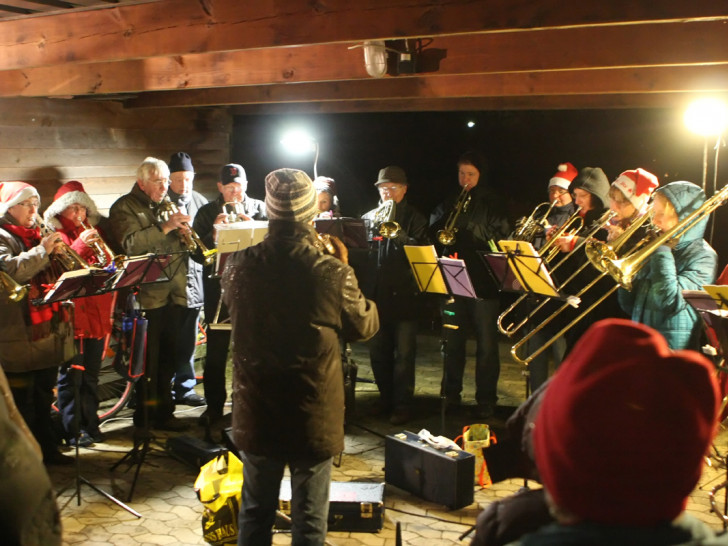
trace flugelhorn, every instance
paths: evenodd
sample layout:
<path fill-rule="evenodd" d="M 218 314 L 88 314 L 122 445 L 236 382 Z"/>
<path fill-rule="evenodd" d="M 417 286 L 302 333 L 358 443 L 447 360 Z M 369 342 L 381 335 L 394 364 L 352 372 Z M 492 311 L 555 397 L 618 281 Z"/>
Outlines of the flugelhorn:
<path fill-rule="evenodd" d="M 123 255 L 115 255 L 114 253 L 99 234 L 98 240 L 89 245 L 93 251 L 97 261 L 100 267 L 104 268 L 113 263 L 117 268 L 120 267 L 123 262 L 127 257 Z M 86 230 L 93 229 L 90 224 L 84 222 L 80 222 L 81 226 Z"/>
<path fill-rule="evenodd" d="M 508 239 L 515 240 L 532 242 L 538 237 L 544 236 L 549 227 L 548 220 L 548 216 L 551 212 L 554 206 L 559 202 L 556 198 L 552 203 L 544 202 L 537 205 L 529 216 L 519 219 L 516 223 L 516 228 Z"/>
<path fill-rule="evenodd" d="M 64 272 L 82 269 L 91 269 L 92 267 L 75 251 L 68 245 L 62 241 L 54 247 L 49 257 L 52 263 L 57 265 L 54 268 L 53 274 L 57 277 Z M 39 214 L 35 214 L 35 222 L 40 231 L 42 238 L 55 232 L 51 227 L 47 225 Z"/>
<path fill-rule="evenodd" d="M 394 200 L 390 199 L 382 202 L 382 203 L 374 212 L 372 216 L 372 223 L 377 227 L 379 235 L 385 238 L 390 239 L 397 237 L 402 227 L 395 221 L 396 209 L 396 204 Z"/>
<path fill-rule="evenodd" d="M 470 185 L 464 185 L 443 228 L 437 232 L 437 236 L 438 242 L 444 246 L 449 246 L 455 243 L 457 230 L 456 223 L 460 214 L 466 211 L 471 200 L 471 196 L 468 190 Z"/>
<path fill-rule="evenodd" d="M 10 275 L 3 271 L 0 271 L 0 286 L 7 302 L 19 302 L 25 297 L 28 291 L 28 286 L 17 283 Z"/>
<path fill-rule="evenodd" d="M 208 249 L 199 236 L 187 223 L 182 224 L 189 229 L 186 231 L 180 231 L 178 232 L 183 244 L 189 252 L 193 252 L 199 249 L 203 256 L 205 265 L 210 265 L 214 261 L 214 257 L 217 252 L 217 248 Z M 180 213 L 178 206 L 170 199 L 167 194 L 160 204 L 160 210 L 172 214 Z"/>

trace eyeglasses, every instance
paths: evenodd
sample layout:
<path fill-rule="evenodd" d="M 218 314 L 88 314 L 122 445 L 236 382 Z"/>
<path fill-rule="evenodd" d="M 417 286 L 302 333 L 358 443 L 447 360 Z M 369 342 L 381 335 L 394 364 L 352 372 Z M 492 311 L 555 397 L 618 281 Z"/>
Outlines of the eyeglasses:
<path fill-rule="evenodd" d="M 22 206 L 26 208 L 34 208 L 38 209 L 40 206 L 40 202 L 37 200 L 27 200 L 29 201 L 24 201 L 17 204 L 20 206 Z"/>
<path fill-rule="evenodd" d="M 399 191 L 403 189 L 403 186 L 399 185 L 395 185 L 389 186 L 379 185 L 381 186 L 378 186 L 379 191 L 388 192 L 395 192 Z"/>

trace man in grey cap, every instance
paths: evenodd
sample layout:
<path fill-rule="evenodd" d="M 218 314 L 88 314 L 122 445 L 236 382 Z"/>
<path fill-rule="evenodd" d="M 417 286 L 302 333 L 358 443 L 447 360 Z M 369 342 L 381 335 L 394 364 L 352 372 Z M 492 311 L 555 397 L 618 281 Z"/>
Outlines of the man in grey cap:
<path fill-rule="evenodd" d="M 427 244 L 428 222 L 424 215 L 407 203 L 406 197 L 408 182 L 405 171 L 397 166 L 389 166 L 380 170 L 375 184 L 380 196 L 380 206 L 366 213 L 363 218 L 369 221 L 372 235 L 372 250 L 369 267 L 362 283 L 365 294 L 376 302 L 379 311 L 380 329 L 369 345 L 371 367 L 380 393 L 381 411 L 388 415 L 391 423 L 397 425 L 407 422 L 411 417 L 415 380 L 416 337 L 419 318 L 422 314 L 422 300 L 403 247 L 407 245 Z M 384 221 L 395 222 L 399 229 L 394 232 L 380 229 Z M 388 219 L 381 212 L 389 210 L 393 211 Z"/>
<path fill-rule="evenodd" d="M 318 213 L 317 194 L 309 177 L 301 170 L 279 169 L 266 176 L 266 204 L 269 220 L 269 232 L 263 242 L 235 253 L 227 260 L 222 281 L 223 299 L 229 310 L 232 323 L 234 377 L 233 430 L 235 445 L 240 449 L 244 465 L 238 545 L 269 544 L 278 504 L 280 485 L 286 465 L 290 469 L 292 498 L 292 544 L 324 544 L 327 529 L 328 503 L 332 458 L 344 449 L 344 385 L 339 340 L 354 341 L 370 338 L 378 328 L 377 307 L 360 292 L 353 269 L 347 263 L 346 246 L 332 237 L 335 250 L 333 257 L 323 250 L 311 222 Z"/>

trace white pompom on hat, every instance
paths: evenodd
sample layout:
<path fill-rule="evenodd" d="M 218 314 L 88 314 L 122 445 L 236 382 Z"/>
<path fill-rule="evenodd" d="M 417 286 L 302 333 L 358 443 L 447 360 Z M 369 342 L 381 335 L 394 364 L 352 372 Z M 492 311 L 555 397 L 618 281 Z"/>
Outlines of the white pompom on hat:
<path fill-rule="evenodd" d="M 556 186 L 564 189 L 568 189 L 571 183 L 578 173 L 578 171 L 574 165 L 568 162 L 559 165 L 556 173 L 549 181 L 548 187 Z"/>
<path fill-rule="evenodd" d="M 619 175 L 612 185 L 619 189 L 637 210 L 643 210 L 654 190 L 658 187 L 659 183 L 658 178 L 653 174 L 641 168 L 625 171 Z"/>
<path fill-rule="evenodd" d="M 8 182 L 0 182 L 0 216 L 5 215 L 10 207 L 14 206 L 24 201 L 33 197 L 37 198 L 40 203 L 40 197 L 38 191 L 32 185 L 19 181 L 12 181 Z"/>

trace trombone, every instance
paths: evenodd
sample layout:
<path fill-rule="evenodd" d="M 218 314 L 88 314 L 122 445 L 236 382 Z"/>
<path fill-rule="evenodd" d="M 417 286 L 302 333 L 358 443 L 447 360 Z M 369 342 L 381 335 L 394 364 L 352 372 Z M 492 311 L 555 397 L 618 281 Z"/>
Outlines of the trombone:
<path fill-rule="evenodd" d="M 518 323 L 511 323 L 506 327 L 502 326 L 506 318 L 510 314 L 531 295 L 525 292 L 504 311 L 500 314 L 497 320 L 497 326 L 500 332 L 510 337 L 519 330 L 548 302 L 549 298 L 545 298 Z M 553 235 L 539 251 L 546 262 L 553 261 L 559 251 L 555 241 L 575 225 L 579 225 L 576 231 L 580 230 L 583 226 L 583 220 L 580 215 L 581 207 L 578 207 L 572 215 Z M 596 234 L 616 213 L 612 211 L 608 211 L 594 223 L 591 228 L 577 245 L 551 268 L 551 273 L 557 270 L 570 258 L 576 254 L 580 248 Z M 587 264 L 583 264 L 573 273 L 557 288 L 559 292 L 585 268 Z"/>

